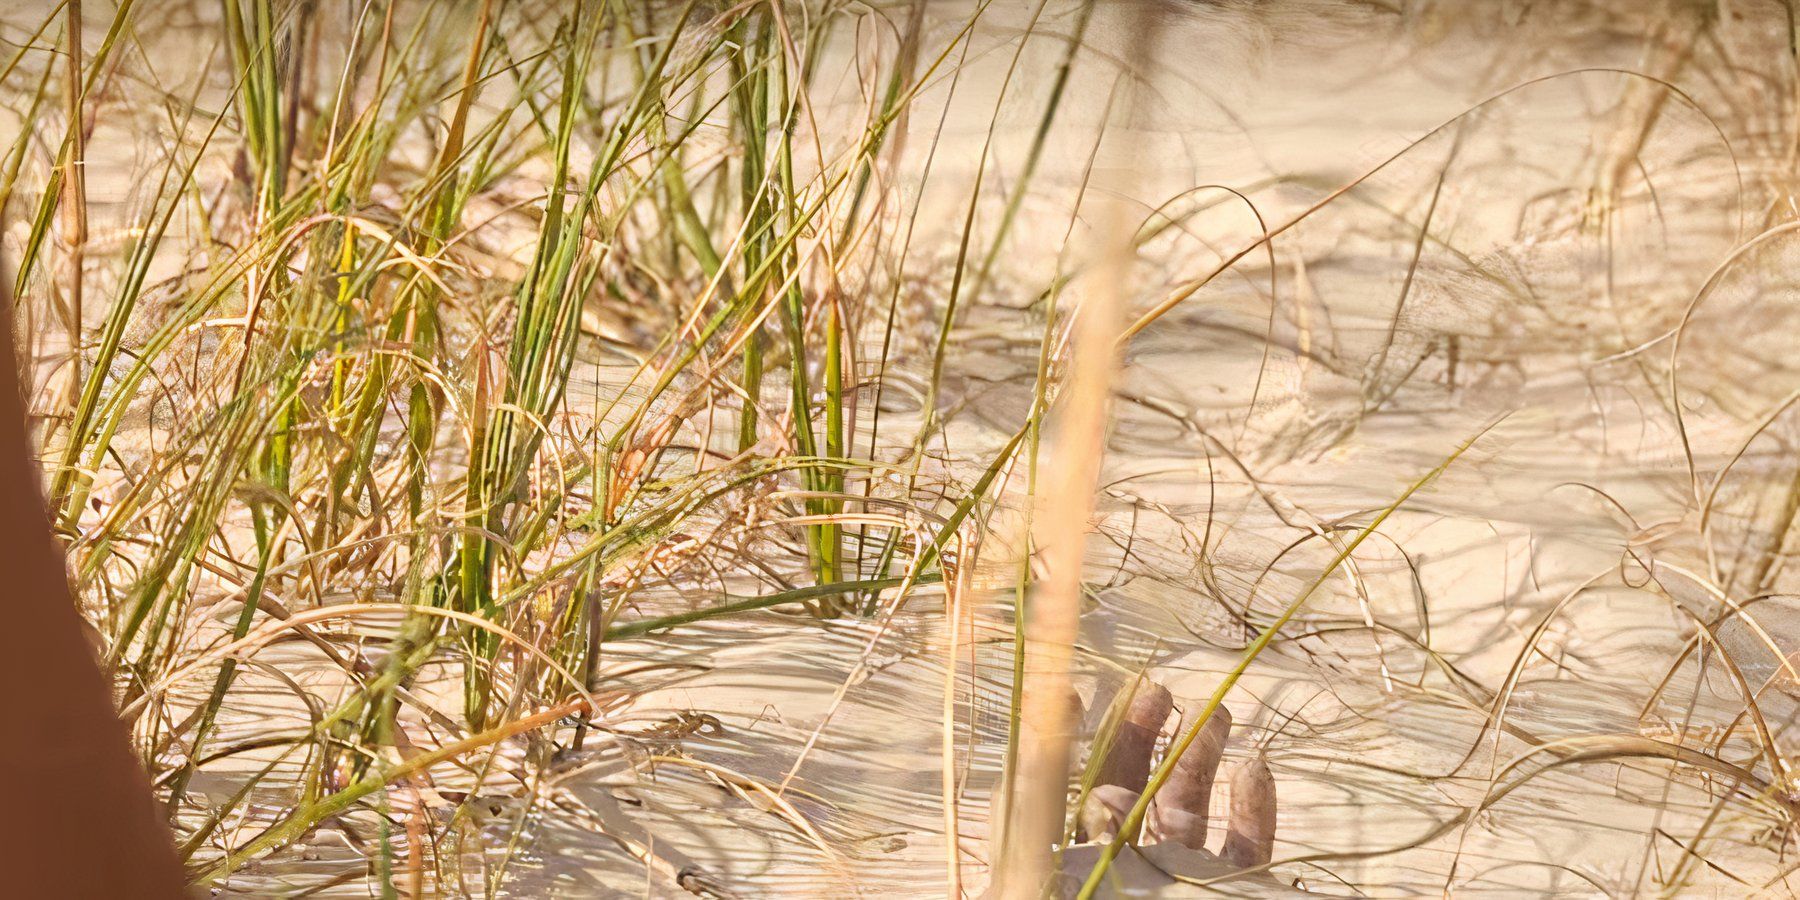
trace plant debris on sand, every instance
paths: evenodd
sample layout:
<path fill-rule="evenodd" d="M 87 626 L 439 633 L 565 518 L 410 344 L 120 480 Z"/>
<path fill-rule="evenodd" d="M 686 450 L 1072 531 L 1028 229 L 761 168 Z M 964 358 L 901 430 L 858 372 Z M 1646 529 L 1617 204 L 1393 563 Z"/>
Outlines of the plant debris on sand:
<path fill-rule="evenodd" d="M 861 0 L 29 0 L 0 12 L 0 246 L 51 518 L 82 615 L 194 885 L 251 895 L 771 896 L 1281 893 L 1790 894 L 1800 642 L 1798 333 L 1800 65 L 1791 10 L 1781 3 Z"/>

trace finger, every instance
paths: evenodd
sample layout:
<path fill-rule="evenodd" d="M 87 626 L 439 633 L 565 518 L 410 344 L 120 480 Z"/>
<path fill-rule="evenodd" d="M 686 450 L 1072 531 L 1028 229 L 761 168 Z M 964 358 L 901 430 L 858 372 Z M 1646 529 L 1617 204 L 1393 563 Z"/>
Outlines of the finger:
<path fill-rule="evenodd" d="M 1231 813 L 1227 837 L 1221 855 L 1228 861 L 1242 868 L 1265 865 L 1271 861 L 1275 834 L 1277 805 L 1274 780 L 1264 759 L 1259 756 L 1238 767 L 1231 780 Z"/>
<path fill-rule="evenodd" d="M 1095 785 L 1117 785 L 1141 794 L 1147 784 L 1152 754 L 1164 723 L 1172 710 L 1172 696 L 1166 688 L 1147 680 L 1137 682 L 1133 695 L 1096 774 Z"/>
<path fill-rule="evenodd" d="M 1210 796 L 1232 723 L 1232 715 L 1221 705 L 1214 711 L 1187 750 L 1177 761 L 1170 777 L 1155 797 L 1150 816 L 1152 828 L 1161 841 L 1174 842 L 1195 849 L 1202 849 L 1207 837 Z M 1183 721 L 1182 733 L 1192 726 L 1188 721 Z"/>
<path fill-rule="evenodd" d="M 1084 798 L 1078 819 L 1082 840 L 1103 843 L 1112 841 L 1118 833 L 1130 810 L 1138 800 L 1139 793 L 1116 785 L 1100 785 L 1091 790 Z"/>

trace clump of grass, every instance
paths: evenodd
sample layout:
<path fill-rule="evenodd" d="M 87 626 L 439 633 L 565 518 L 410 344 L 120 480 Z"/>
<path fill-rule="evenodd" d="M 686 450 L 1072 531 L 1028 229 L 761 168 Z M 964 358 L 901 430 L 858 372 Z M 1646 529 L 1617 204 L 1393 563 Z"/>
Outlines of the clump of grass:
<path fill-rule="evenodd" d="M 1185 808 L 1207 809 L 1227 696 L 1343 567 L 1377 646 L 1382 691 L 1405 690 L 1383 654 L 1402 642 L 1441 670 L 1497 754 L 1485 791 L 1426 837 L 1451 835 L 1536 774 L 1505 780 L 1525 760 L 1661 759 L 1705 771 L 1790 813 L 1785 758 L 1756 686 L 1726 657 L 1745 710 L 1714 749 L 1628 737 L 1539 740 L 1512 766 L 1497 763 L 1510 695 L 1566 600 L 1542 619 L 1500 689 L 1485 689 L 1434 646 L 1422 597 L 1418 636 L 1377 620 L 1356 554 L 1391 515 L 1464 452 L 1348 517 L 1324 520 L 1264 489 L 1242 444 L 1266 398 L 1263 371 L 1281 353 L 1352 382 L 1360 418 L 1394 401 L 1443 346 L 1455 394 L 1456 335 L 1404 361 L 1396 350 L 1450 213 L 1470 123 L 1559 75 L 1500 92 L 1281 218 L 1264 219 L 1258 186 L 1200 185 L 1143 211 L 1130 178 L 1158 164 L 1106 129 L 1157 117 L 1156 97 L 1123 60 L 1092 53 L 1096 34 L 1150 57 L 1168 9 L 1080 1 L 964 4 L 661 0 L 316 3 L 300 0 L 62 2 L 5 17 L 23 39 L 0 65 L 0 90 L 26 126 L 0 156 L 0 201 L 33 379 L 48 499 L 79 599 L 195 883 L 230 887 L 324 829 L 353 843 L 371 892 L 501 891 L 560 772 L 598 758 L 700 773 L 745 799 L 852 881 L 836 824 L 812 815 L 798 773 L 908 607 L 942 609 L 942 871 L 951 894 L 978 882 L 964 870 L 979 859 L 1002 896 L 1035 896 L 1054 876 L 1094 786 L 1145 788 L 1109 825 L 1081 894 L 1095 895 L 1172 780 Z M 1221 680 L 1148 773 L 1105 771 L 1113 714 L 1082 776 L 1073 777 L 1082 610 L 1097 595 L 1092 554 L 1114 403 L 1169 412 L 1119 384 L 1133 344 L 1266 255 L 1268 325 L 1247 406 L 1219 430 L 1198 414 L 1172 413 L 1216 483 L 1215 454 L 1297 539 L 1250 576 L 1242 610 L 1232 606 L 1210 497 L 1193 551 L 1200 595 L 1245 636 Z M 836 693 L 777 783 L 682 749 L 705 717 L 688 713 L 654 735 L 623 728 L 649 673 L 694 669 L 682 636 L 729 621 L 755 641 L 784 632 L 869 635 Z M 1368 360 L 1317 347 L 1295 287 L 1296 348 L 1275 339 L 1289 263 L 1303 282 L 1306 253 L 1275 248 L 1417 148 L 1453 134 L 1455 144 L 1404 243 L 1400 295 Z M 1632 88 L 1599 174 L 1588 224 L 1610 229 L 1656 122 L 1705 44 L 1678 33 L 1674 57 Z M 1703 493 L 1676 370 L 1695 311 L 1733 264 L 1794 229 L 1773 221 L 1726 259 L 1670 331 L 1621 355 L 1669 343 L 1668 398 L 1710 554 L 1724 477 L 1794 401 L 1767 413 Z M 1031 383 L 1014 415 L 961 388 L 984 364 L 960 359 L 1004 294 Z M 710 890 L 711 878 L 623 816 L 603 821 L 605 843 L 672 886 Z M 1269 610 L 1252 608 L 1287 552 L 1318 539 L 1330 557 Z M 1748 582 L 1772 592 L 1800 489 L 1789 486 Z M 1194 223 L 1223 208 L 1256 223 L 1244 239 L 1196 251 Z M 1272 809 L 1255 808 L 1256 840 L 1226 852 L 1246 868 L 1274 859 Z M 1689 609 L 1697 630 L 1664 682 L 1716 642 L 1723 625 Z M 972 795 L 990 800 L 984 853 L 964 844 Z M 1002 709 L 1005 749 L 981 757 L 986 696 Z M 961 141 L 959 92 L 988 90 L 973 139 Z M 970 411 L 1003 420 L 970 451 L 956 431 Z M 1005 66 L 997 87 L 964 79 L 987 56 Z M 1074 185 L 1045 177 L 1055 156 L 1079 161 Z M 1156 728 L 1136 727 L 1131 754 L 1147 766 Z M 1246 796 L 1267 794 L 1269 770 L 1248 767 Z M 1033 201 L 1065 189 L 1071 201 L 1042 216 Z M 105 198 L 116 175 L 131 183 L 126 204 Z M 1204 821 L 1181 821 L 1186 841 L 1205 843 Z M 1106 126 L 1076 143 L 1070 119 Z"/>
<path fill-rule="evenodd" d="M 500 743 L 576 713 L 581 728 L 607 727 L 602 659 L 613 641 L 785 604 L 831 618 L 945 579 L 942 553 L 1019 445 L 1012 442 L 933 534 L 860 514 L 878 500 L 906 509 L 931 498 L 878 487 L 898 460 L 851 455 L 858 435 L 884 453 L 876 406 L 855 399 L 882 375 L 865 362 L 865 347 L 894 347 L 902 284 L 880 285 L 881 224 L 895 198 L 881 176 L 893 126 L 972 38 L 973 17 L 932 38 L 922 2 L 896 23 L 831 6 L 588 3 L 368 4 L 349 10 L 273 0 L 190 7 L 206 43 L 184 59 L 152 64 L 174 10 L 119 5 L 100 44 L 83 46 L 83 4 L 67 2 L 61 55 L 20 50 L 3 75 L 37 110 L 61 90 L 68 122 L 36 199 L 16 276 L 34 316 L 50 310 L 66 322 L 70 407 L 44 424 L 53 503 L 79 589 L 98 626 L 139 742 L 199 880 L 226 879 L 247 860 L 402 789 L 440 763 L 493 752 Z M 243 741 L 237 709 L 263 648 L 294 638 L 336 688 L 302 687 L 293 727 Z M 826 131 L 815 115 L 823 51 L 838 30 L 880 21 L 892 28 L 862 62 L 882 87 L 849 132 Z M 142 188 L 123 249 L 101 278 L 87 278 L 85 166 L 136 166 Z M 707 567 L 763 594 L 632 619 L 632 597 L 652 584 L 693 585 Z M 804 537 L 795 559 L 758 544 L 760 574 L 742 566 L 724 523 L 751 513 Z M 621 382 L 577 401 L 570 391 L 579 360 L 610 344 L 638 359 Z M 83 118 L 97 129 L 150 127 L 154 159 L 93 158 Z M 189 790 L 196 777 L 243 755 L 265 760 L 221 806 Z M 460 730 L 417 691 L 447 667 L 464 680 Z M 273 825 L 236 825 L 252 795 L 292 797 Z M 332 609 L 405 612 L 390 628 L 342 628 Z M 29 176 L 23 140 L 8 156 L 7 206 Z M 382 879 L 431 855 L 392 856 L 390 840 Z M 453 878 L 459 862 L 440 848 L 434 878 Z M 767 506 L 753 494 L 775 484 L 793 498 Z M 46 262 L 53 232 L 61 266 Z"/>

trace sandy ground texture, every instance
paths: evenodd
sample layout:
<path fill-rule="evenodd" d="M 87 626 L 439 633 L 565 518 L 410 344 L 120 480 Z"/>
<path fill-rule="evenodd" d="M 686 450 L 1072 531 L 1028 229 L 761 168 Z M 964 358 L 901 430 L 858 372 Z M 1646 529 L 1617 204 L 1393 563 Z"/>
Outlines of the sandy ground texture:
<path fill-rule="evenodd" d="M 1100 4 L 1043 166 L 990 288 L 960 312 L 938 399 L 947 421 L 923 457 L 931 483 L 970 485 L 1029 413 L 1043 322 L 1040 292 L 1094 240 L 1075 208 L 1084 183 L 1123 171 L 1129 206 L 1163 230 L 1140 251 L 1130 317 L 1229 265 L 1133 335 L 1115 389 L 1075 661 L 1085 737 L 1095 734 L 1113 694 L 1147 671 L 1187 710 L 1204 701 L 1247 644 L 1370 518 L 1467 440 L 1471 451 L 1391 517 L 1304 607 L 1225 701 L 1237 725 L 1225 763 L 1266 758 L 1281 802 L 1269 880 L 1203 887 L 1145 878 L 1159 896 L 1304 891 L 1336 896 L 1788 896 L 1796 802 L 1788 765 L 1800 703 L 1800 586 L 1791 532 L 1800 503 L 1795 200 L 1797 64 L 1782 3 L 1408 2 L 1164 2 L 1149 46 L 1134 40 L 1126 4 Z M 821 622 L 772 611 L 609 644 L 605 685 L 642 692 L 575 752 L 570 724 L 508 744 L 494 767 L 440 775 L 430 794 L 396 798 L 446 809 L 470 794 L 485 845 L 461 848 L 467 889 L 482 894 L 481 860 L 509 856 L 498 897 L 667 896 L 681 887 L 751 896 L 943 896 L 951 858 L 971 896 L 987 883 L 991 811 L 1006 745 L 1013 593 L 1026 488 L 1011 471 L 980 540 L 957 559 L 972 581 L 951 617 L 941 587 L 922 587 L 892 617 Z M 992 131 L 985 222 L 996 218 L 1028 144 L 1072 14 L 1053 3 L 1001 97 L 1030 2 L 991 5 L 956 77 L 937 80 L 910 117 L 892 184 L 921 210 L 913 250 L 924 270 L 953 253 L 970 181 Z M 228 892 L 370 896 L 367 861 L 383 838 L 373 815 L 333 823 L 221 885 Z M 222 743 L 242 742 L 302 719 L 286 679 L 328 694 L 343 677 L 316 649 L 295 641 L 265 652 L 221 717 Z M 896 440 L 919 420 L 937 297 L 922 289 L 883 409 Z M 622 390 L 626 326 L 607 318 L 573 376 L 568 407 L 592 410 Z M 198 775 L 188 789 L 222 801 L 272 753 Z M 668 587 L 635 598 L 643 615 L 692 609 L 717 595 Z M 455 710 L 458 674 L 428 670 L 412 690 Z M 944 40 L 966 19 L 968 3 L 931 3 L 932 34 Z M 818 116 L 856 109 L 858 85 L 820 86 Z M 116 176 L 95 175 L 91 191 L 128 207 L 131 187 Z M 742 508 L 708 513 L 688 529 L 744 529 Z M 283 803 L 275 790 L 231 825 L 266 824 Z M 701 416 L 682 424 L 690 440 L 730 443 Z M 195 678 L 172 698 L 176 710 L 202 701 L 208 680 Z M 199 609 L 222 635 L 235 609 Z M 1210 808 L 1230 809 L 1223 779 Z"/>

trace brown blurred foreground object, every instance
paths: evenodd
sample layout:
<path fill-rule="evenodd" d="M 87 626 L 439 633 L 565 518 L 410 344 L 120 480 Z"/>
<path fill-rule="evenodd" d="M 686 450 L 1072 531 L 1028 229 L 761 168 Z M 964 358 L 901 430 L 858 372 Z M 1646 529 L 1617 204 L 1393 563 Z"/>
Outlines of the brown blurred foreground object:
<path fill-rule="evenodd" d="M 29 448 L 13 338 L 13 303 L 0 287 L 0 471 L 4 500 L 0 509 L 0 536 L 7 562 L 6 628 L 12 638 L 0 656 L 0 684 L 5 686 L 4 738 L 0 738 L 0 772 L 6 773 L 6 810 L 0 824 L 0 896 L 153 900 L 184 897 L 183 879 L 168 833 L 154 808 L 148 781 L 130 752 L 127 730 L 118 719 L 71 597 L 60 556 L 53 544 Z"/>

